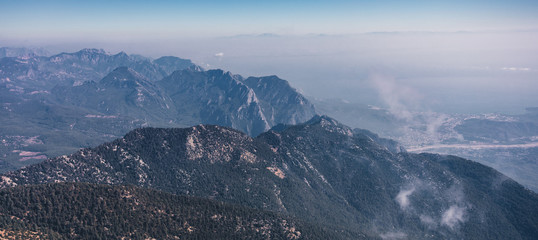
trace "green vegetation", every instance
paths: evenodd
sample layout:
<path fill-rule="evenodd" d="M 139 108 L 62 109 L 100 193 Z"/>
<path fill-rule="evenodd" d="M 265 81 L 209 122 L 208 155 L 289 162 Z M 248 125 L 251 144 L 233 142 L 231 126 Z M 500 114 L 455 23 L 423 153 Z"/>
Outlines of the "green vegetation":
<path fill-rule="evenodd" d="M 400 151 L 395 142 L 383 139 L 369 132 L 352 130 L 325 116 L 317 116 L 307 123 L 293 126 L 280 126 L 255 138 L 233 129 L 211 125 L 202 125 L 181 129 L 143 128 L 132 131 L 122 138 L 95 148 L 84 149 L 71 155 L 51 159 L 1 176 L 0 186 L 5 187 L 16 185 L 62 182 L 81 182 L 136 185 L 175 194 L 215 200 L 265 211 L 270 211 L 310 222 L 340 239 L 377 238 L 400 236 L 412 239 L 535 239 L 538 235 L 538 196 L 517 183 L 489 167 L 456 157 L 431 154 L 413 154 Z"/>
<path fill-rule="evenodd" d="M 287 217 L 282 217 L 270 212 L 266 212 L 204 199 L 177 196 L 162 192 L 130 186 L 113 186 L 76 183 L 58 183 L 52 184 L 17 187 L 0 191 L 0 234 L 6 232 L 12 235 L 31 234 L 43 236 L 48 239 L 145 239 L 149 238 L 162 239 L 328 239 L 335 238 L 318 228 Z"/>

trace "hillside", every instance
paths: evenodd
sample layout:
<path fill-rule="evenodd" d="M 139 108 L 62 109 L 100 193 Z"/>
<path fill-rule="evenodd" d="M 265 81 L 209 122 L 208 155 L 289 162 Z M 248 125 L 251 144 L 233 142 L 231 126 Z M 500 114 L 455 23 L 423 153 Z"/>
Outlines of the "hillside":
<path fill-rule="evenodd" d="M 320 227 L 306 224 L 297 220 L 271 213 L 203 199 L 177 196 L 162 192 L 130 186 L 113 186 L 77 183 L 57 183 L 53 184 L 26 186 L 0 190 L 0 238 L 5 239 L 17 239 L 17 236 L 26 238 L 61 239 L 214 239 L 327 239 L 335 236 L 325 233 Z"/>
<path fill-rule="evenodd" d="M 95 148 L 82 150 L 73 154 L 51 159 L 2 176 L 2 187 L 60 181 L 117 184 L 130 184 L 153 188 L 176 194 L 207 198 L 290 215 L 311 222 L 369 237 L 402 236 L 406 238 L 455 239 L 535 239 L 538 233 L 538 196 L 507 177 L 488 167 L 458 157 L 429 154 L 413 154 L 402 151 L 395 142 L 381 138 L 364 130 L 352 130 L 330 118 L 317 116 L 302 125 L 280 125 L 256 138 L 228 128 L 210 125 L 202 125 L 181 129 L 146 128 L 134 130 L 122 138 Z"/>

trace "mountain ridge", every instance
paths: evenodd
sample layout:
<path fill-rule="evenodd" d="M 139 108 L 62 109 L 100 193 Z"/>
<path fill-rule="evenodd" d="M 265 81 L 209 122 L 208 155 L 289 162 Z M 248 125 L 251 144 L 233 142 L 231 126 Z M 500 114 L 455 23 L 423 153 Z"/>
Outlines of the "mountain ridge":
<path fill-rule="evenodd" d="M 0 59 L 0 98 L 2 105 L 0 109 L 0 119 L 4 124 L 0 128 L 0 139 L 6 142 L 0 146 L 0 172 L 11 170 L 52 157 L 72 152 L 77 149 L 96 145 L 122 136 L 130 130 L 144 126 L 165 127 L 183 127 L 201 124 L 215 124 L 234 127 L 254 136 L 267 130 L 278 122 L 289 123 L 306 120 L 316 112 L 306 99 L 287 104 L 273 102 L 257 96 L 274 95 L 263 91 L 279 91 L 283 99 L 287 94 L 291 100 L 304 98 L 284 80 L 272 78 L 261 81 L 279 81 L 279 89 L 255 89 L 246 85 L 243 77 L 221 70 L 205 70 L 188 60 L 170 56 L 153 59 L 124 53 L 110 54 L 101 49 L 85 49 L 72 53 L 62 53 L 51 56 L 9 57 Z"/>
<path fill-rule="evenodd" d="M 52 159 L 2 176 L 1 186 L 59 181 L 73 181 L 114 184 L 131 184 L 158 189 L 176 194 L 203 197 L 240 205 L 287 214 L 314 223 L 375 238 L 397 234 L 411 238 L 453 239 L 466 238 L 480 239 L 501 238 L 531 239 L 538 234 L 537 218 L 538 196 L 509 178 L 490 168 L 461 158 L 431 154 L 416 154 L 390 151 L 383 142 L 378 142 L 370 136 L 351 129 L 326 116 L 317 116 L 307 123 L 288 127 L 278 131 L 271 130 L 253 138 L 237 130 L 213 125 L 202 125 L 181 129 L 142 128 L 132 131 L 124 137 L 92 149 L 85 149 L 71 155 Z M 510 202 L 521 203 L 517 208 L 511 207 Z"/>

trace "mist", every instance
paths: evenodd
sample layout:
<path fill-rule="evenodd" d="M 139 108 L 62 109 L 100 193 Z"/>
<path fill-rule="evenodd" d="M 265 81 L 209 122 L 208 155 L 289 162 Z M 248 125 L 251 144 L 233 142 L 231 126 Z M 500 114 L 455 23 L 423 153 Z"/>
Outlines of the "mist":
<path fill-rule="evenodd" d="M 219 68 L 246 76 L 276 75 L 289 81 L 293 86 L 311 98 L 339 98 L 353 102 L 391 108 L 390 102 L 386 101 L 387 94 L 394 90 L 384 88 L 372 80 L 372 76 L 382 76 L 391 80 L 387 88 L 406 87 L 399 99 L 413 99 L 413 103 L 408 105 L 409 110 L 454 113 L 522 113 L 526 107 L 535 106 L 538 101 L 538 44 L 538 31 L 497 31 L 493 32 L 392 32 L 345 35 L 282 35 L 270 34 L 199 38 L 191 37 L 173 38 L 151 37 L 136 39 L 113 38 L 105 40 L 99 39 L 57 39 L 22 41 L 0 40 L 3 46 L 44 47 L 52 52 L 70 52 L 89 47 L 102 48 L 111 53 L 122 51 L 133 54 L 155 57 L 172 55 L 190 59 L 206 69 Z"/>

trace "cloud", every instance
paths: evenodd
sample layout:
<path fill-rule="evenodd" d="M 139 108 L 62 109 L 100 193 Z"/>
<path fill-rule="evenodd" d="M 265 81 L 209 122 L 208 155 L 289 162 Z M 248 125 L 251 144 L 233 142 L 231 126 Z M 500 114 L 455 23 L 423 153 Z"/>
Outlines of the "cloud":
<path fill-rule="evenodd" d="M 424 120 L 423 119 L 425 126 L 426 124 L 426 129 L 425 134 L 430 137 L 433 143 L 437 143 L 441 141 L 440 140 L 442 136 L 443 135 L 439 133 L 439 129 L 442 128 L 445 123 L 449 120 L 449 116 L 445 114 L 442 114 L 430 112 L 426 112 L 422 113 Z M 454 136 L 459 139 L 464 137 L 463 136 L 459 135 L 458 135 Z"/>
<path fill-rule="evenodd" d="M 457 185 L 453 185 L 446 189 L 439 189 L 429 184 L 418 179 L 400 188 L 399 192 L 395 198 L 400 207 L 407 214 L 413 215 L 419 218 L 421 223 L 429 229 L 435 229 L 441 226 L 446 226 L 452 230 L 466 221 L 466 211 L 469 205 L 465 200 L 465 195 L 462 188 Z M 414 194 L 421 199 L 422 205 L 411 202 L 410 196 Z M 430 206 L 436 205 L 436 203 L 440 203 L 445 206 L 449 206 L 448 208 L 436 210 Z"/>
<path fill-rule="evenodd" d="M 403 210 L 404 208 L 404 210 L 408 208 L 410 204 L 409 197 L 415 190 L 415 187 L 411 187 L 410 189 L 406 189 L 406 190 L 401 189 L 395 199 L 398 203 Z"/>
<path fill-rule="evenodd" d="M 461 135 L 451 129 L 449 125 L 453 119 L 450 115 L 431 111 L 429 109 L 432 101 L 425 96 L 416 88 L 408 86 L 391 77 L 384 76 L 381 74 L 372 74 L 369 79 L 370 83 L 376 90 L 379 96 L 387 106 L 391 115 L 395 117 L 399 122 L 396 128 L 397 132 L 392 133 L 391 138 L 395 138 L 406 145 L 410 146 L 426 144 L 436 144 L 442 141 L 445 137 L 449 138 L 464 139 Z M 441 133 L 440 130 L 446 130 Z"/>
<path fill-rule="evenodd" d="M 452 205 L 449 209 L 444 212 L 442 216 L 441 223 L 443 225 L 445 225 L 451 228 L 453 228 L 459 223 L 465 222 L 464 221 L 465 208 L 464 207 L 460 207 L 456 205 Z"/>
<path fill-rule="evenodd" d="M 402 232 L 386 232 L 388 233 L 380 234 L 380 237 L 385 240 L 400 239 L 406 239 L 408 235 Z"/>
<path fill-rule="evenodd" d="M 213 56 L 218 57 L 220 58 L 224 56 L 224 53 L 222 52 L 218 52 L 220 53 L 217 53 Z"/>
<path fill-rule="evenodd" d="M 532 68 L 522 67 L 502 67 L 501 70 L 508 71 L 530 71 L 531 69 Z"/>
<path fill-rule="evenodd" d="M 419 217 L 421 222 L 426 225 L 430 227 L 436 227 L 437 225 L 436 219 L 435 221 L 432 217 L 431 217 L 427 215 L 420 215 Z"/>
<path fill-rule="evenodd" d="M 398 83 L 392 78 L 376 74 L 371 76 L 370 75 L 370 80 L 375 89 L 377 90 L 380 97 L 388 106 L 390 112 L 398 118 L 409 121 L 413 120 L 413 114 L 410 109 L 417 108 L 420 106 L 420 100 L 422 99 L 422 95 L 414 89 L 403 85 Z"/>

